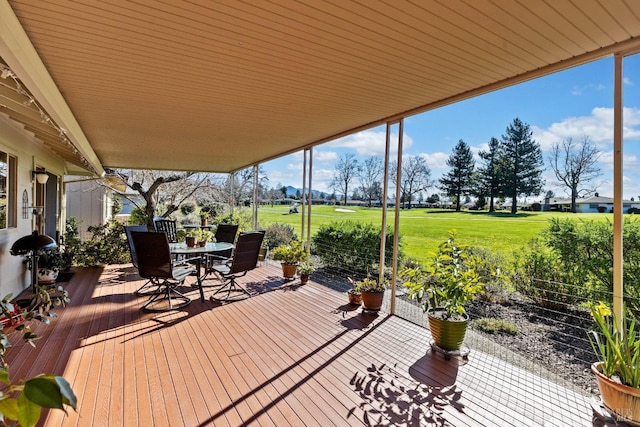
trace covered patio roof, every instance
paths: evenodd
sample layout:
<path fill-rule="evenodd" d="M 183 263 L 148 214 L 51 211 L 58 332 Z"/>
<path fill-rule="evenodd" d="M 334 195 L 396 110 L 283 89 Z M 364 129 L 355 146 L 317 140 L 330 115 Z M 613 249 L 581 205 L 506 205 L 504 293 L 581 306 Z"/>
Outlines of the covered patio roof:
<path fill-rule="evenodd" d="M 100 174 L 104 167 L 137 168 L 230 172 L 364 129 L 597 59 L 611 53 L 635 51 L 640 45 L 640 3 L 632 0 L 554 1 L 450 1 L 346 2 L 324 1 L 247 2 L 229 1 L 156 2 L 24 0 L 0 0 L 0 57 L 73 144 L 77 163 Z M 27 126 L 17 104 L 2 101 L 14 92 L 0 91 L 0 111 Z M 66 141 L 50 137 L 46 144 L 68 146 Z"/>

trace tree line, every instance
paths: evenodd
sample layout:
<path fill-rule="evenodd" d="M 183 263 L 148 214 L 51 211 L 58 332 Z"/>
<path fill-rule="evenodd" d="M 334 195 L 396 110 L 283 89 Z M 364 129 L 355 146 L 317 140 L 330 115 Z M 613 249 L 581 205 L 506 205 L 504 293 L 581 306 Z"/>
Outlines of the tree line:
<path fill-rule="evenodd" d="M 397 178 L 397 164 L 391 163 L 390 178 L 400 193 L 400 198 L 405 208 L 410 208 L 413 202 L 430 188 L 435 187 L 455 202 L 456 211 L 460 211 L 465 198 L 471 196 L 476 197 L 476 206 L 483 207 L 488 203 L 490 213 L 496 209 L 496 200 L 511 199 L 511 213 L 517 212 L 517 201 L 520 197 L 536 196 L 542 193 L 545 182 L 542 178 L 544 163 L 540 144 L 533 139 L 533 133 L 529 125 L 516 118 L 508 126 L 500 139 L 492 137 L 488 143 L 488 149 L 479 152 L 480 164 L 476 164 L 471 148 L 461 139 L 454 148 L 446 163 L 450 170 L 435 182 L 431 180 L 431 172 L 423 156 L 404 156 L 402 164 L 400 178 Z M 553 144 L 548 160 L 558 182 L 567 188 L 572 200 L 571 211 L 576 212 L 576 198 L 595 193 L 595 188 L 587 186 L 601 174 L 597 164 L 600 153 L 586 136 L 579 143 L 570 138 Z M 372 156 L 360 163 L 354 154 L 348 153 L 341 156 L 336 164 L 331 186 L 336 191 L 346 196 L 352 188 L 352 199 L 367 201 L 370 206 L 373 200 L 382 200 L 382 159 Z M 439 200 L 439 196 L 430 196 L 427 201 Z"/>

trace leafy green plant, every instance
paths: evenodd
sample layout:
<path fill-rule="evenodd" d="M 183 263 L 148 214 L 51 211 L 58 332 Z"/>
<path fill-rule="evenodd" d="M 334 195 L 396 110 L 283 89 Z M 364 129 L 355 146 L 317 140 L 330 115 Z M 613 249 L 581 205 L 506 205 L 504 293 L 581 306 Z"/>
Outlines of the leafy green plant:
<path fill-rule="evenodd" d="M 191 235 L 195 238 L 197 242 L 206 242 L 213 241 L 214 239 L 214 233 L 206 229 L 201 228 L 197 228 L 191 231 Z"/>
<path fill-rule="evenodd" d="M 487 333 L 493 334 L 502 333 L 511 335 L 515 335 L 519 333 L 518 327 L 513 323 L 503 319 L 493 318 L 480 318 L 475 321 L 475 326 L 479 329 Z"/>
<path fill-rule="evenodd" d="M 91 239 L 83 243 L 79 252 L 76 257 L 76 260 L 79 265 L 89 266 L 102 263 L 107 264 L 120 264 L 129 262 L 130 258 L 128 246 L 124 229 L 122 224 L 117 221 L 112 219 L 106 223 L 88 227 L 88 231 L 91 233 Z"/>
<path fill-rule="evenodd" d="M 314 264 L 307 261 L 300 263 L 297 268 L 297 273 L 301 275 L 308 275 L 314 272 L 315 268 Z"/>
<path fill-rule="evenodd" d="M 274 260 L 278 260 L 285 264 L 297 264 L 304 261 L 308 260 L 308 255 L 301 242 L 297 240 L 293 240 L 288 244 L 279 246 L 272 250 L 272 255 Z"/>
<path fill-rule="evenodd" d="M 25 380 L 15 381 L 11 380 L 9 374 L 9 367 L 5 358 L 7 349 L 11 346 L 6 330 L 2 329 L 0 333 L 0 382 L 4 384 L 5 388 L 0 396 L 0 415 L 2 419 L 2 425 L 10 425 L 11 420 L 22 426 L 33 426 L 37 424 L 40 417 L 42 408 L 60 409 L 66 412 L 66 406 L 71 406 L 75 411 L 77 404 L 77 399 L 69 383 L 61 376 L 41 374 Z M 19 308 L 11 302 L 11 294 L 5 296 L 0 303 L 0 315 L 8 325 L 16 325 L 13 329 L 22 336 L 23 340 L 33 346 L 38 336 L 32 332 L 27 322 L 35 320 L 48 324 L 56 315 L 50 311 L 52 307 L 65 304 L 69 302 L 68 294 L 63 287 L 58 287 L 57 292 L 53 295 L 46 288 L 37 286 L 34 294 L 27 307 Z"/>
<path fill-rule="evenodd" d="M 368 276 L 363 279 L 358 281 L 348 278 L 348 281 L 352 284 L 354 291 L 359 293 L 364 292 L 384 292 L 387 287 L 387 282 L 381 282 L 370 276 Z"/>
<path fill-rule="evenodd" d="M 292 225 L 280 223 L 272 223 L 267 227 L 265 231 L 265 235 L 264 239 L 268 248 L 271 249 L 281 245 L 285 245 L 297 238 L 297 236 Z"/>
<path fill-rule="evenodd" d="M 377 270 L 376 266 L 380 263 L 380 250 L 381 226 L 368 223 L 361 223 L 353 221 L 341 221 L 322 225 L 312 238 L 314 254 L 318 256 L 325 267 L 329 267 L 337 274 L 343 276 L 364 277 Z M 386 232 L 385 251 L 385 262 L 387 266 L 391 265 L 393 250 L 393 233 L 392 228 L 388 227 Z M 397 259 L 402 262 L 403 254 L 400 247 Z"/>
<path fill-rule="evenodd" d="M 466 314 L 464 303 L 473 299 L 485 287 L 477 270 L 479 263 L 478 258 L 471 254 L 469 247 L 465 245 L 461 245 L 456 242 L 456 231 L 452 230 L 449 234 L 449 238 L 439 246 L 438 252 L 434 254 L 432 260 L 424 266 L 402 270 L 401 276 L 405 279 L 403 286 L 407 288 L 409 297 L 421 303 L 425 312 L 432 308 L 441 308 L 445 310 L 447 318 Z"/>
<path fill-rule="evenodd" d="M 622 329 L 619 328 L 617 320 L 605 303 L 601 302 L 591 307 L 591 314 L 597 326 L 597 331 L 590 330 L 588 334 L 592 347 L 600 362 L 602 362 L 601 368 L 604 375 L 610 378 L 618 376 L 621 383 L 634 388 L 640 388 L 640 334 L 636 328 L 636 318 L 629 323 L 626 317 L 623 318 Z"/>

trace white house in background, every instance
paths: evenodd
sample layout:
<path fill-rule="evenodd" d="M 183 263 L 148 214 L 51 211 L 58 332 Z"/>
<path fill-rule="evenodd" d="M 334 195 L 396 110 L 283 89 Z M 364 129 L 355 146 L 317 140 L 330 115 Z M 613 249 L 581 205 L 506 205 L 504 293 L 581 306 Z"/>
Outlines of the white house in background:
<path fill-rule="evenodd" d="M 604 212 L 608 213 L 613 212 L 613 197 L 593 196 L 592 197 L 582 198 L 576 198 L 576 212 L 583 213 L 597 213 Z M 571 209 L 571 198 L 567 199 L 551 198 L 545 205 L 545 210 L 570 211 Z M 640 201 L 628 200 L 623 200 L 623 213 L 627 213 L 630 208 L 640 209 Z"/>
<path fill-rule="evenodd" d="M 80 222 L 78 227 L 80 238 L 84 241 L 89 239 L 91 235 L 88 231 L 88 226 L 104 224 L 112 217 L 113 197 L 113 190 L 103 185 L 99 185 L 95 179 L 75 176 L 65 178 L 66 196 L 66 214 L 67 218 L 74 217 Z"/>

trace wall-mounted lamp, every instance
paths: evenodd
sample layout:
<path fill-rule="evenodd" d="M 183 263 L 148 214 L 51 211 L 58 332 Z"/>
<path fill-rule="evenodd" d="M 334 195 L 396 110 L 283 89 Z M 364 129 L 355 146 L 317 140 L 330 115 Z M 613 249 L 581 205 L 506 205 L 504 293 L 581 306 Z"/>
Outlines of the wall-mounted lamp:
<path fill-rule="evenodd" d="M 32 177 L 40 184 L 46 184 L 49 178 L 49 175 L 44 171 L 32 171 Z"/>

